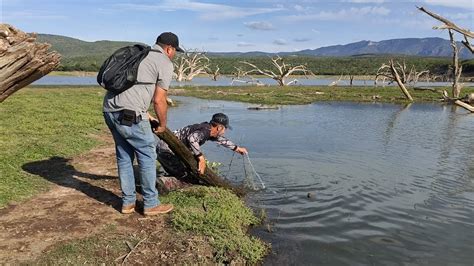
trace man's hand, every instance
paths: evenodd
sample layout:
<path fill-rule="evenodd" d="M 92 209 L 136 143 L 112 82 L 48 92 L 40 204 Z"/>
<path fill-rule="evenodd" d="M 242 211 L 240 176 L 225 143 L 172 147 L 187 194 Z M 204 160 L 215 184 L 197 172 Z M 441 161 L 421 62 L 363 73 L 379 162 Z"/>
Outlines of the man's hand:
<path fill-rule="evenodd" d="M 248 152 L 246 148 L 242 147 L 236 147 L 238 148 L 234 151 L 237 152 L 243 155 L 246 154 L 248 154 Z"/>
<path fill-rule="evenodd" d="M 205 173 L 206 165 L 206 161 L 203 155 L 202 155 L 198 157 L 198 169 L 200 174 L 203 175 Z"/>
<path fill-rule="evenodd" d="M 165 131 L 166 127 L 165 127 L 160 126 L 156 128 L 155 132 L 157 133 L 161 133 Z"/>

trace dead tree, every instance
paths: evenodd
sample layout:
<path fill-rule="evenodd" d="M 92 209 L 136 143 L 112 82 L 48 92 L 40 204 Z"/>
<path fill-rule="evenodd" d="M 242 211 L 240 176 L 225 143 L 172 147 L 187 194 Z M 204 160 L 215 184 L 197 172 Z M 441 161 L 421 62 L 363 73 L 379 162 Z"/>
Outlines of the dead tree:
<path fill-rule="evenodd" d="M 468 104 L 461 101 L 459 97 L 460 96 L 462 87 L 459 81 L 462 72 L 462 68 L 459 64 L 459 50 L 454 39 L 454 35 L 453 30 L 464 36 L 464 40 L 460 42 L 462 42 L 466 48 L 474 54 L 474 46 L 471 46 L 470 39 L 474 39 L 474 33 L 468 29 L 464 29 L 458 26 L 452 22 L 445 18 L 422 7 L 417 7 L 419 10 L 440 21 L 444 24 L 442 25 L 433 27 L 433 29 L 448 29 L 449 34 L 452 48 L 453 48 L 453 69 L 452 73 L 453 77 L 452 94 L 453 98 L 449 98 L 445 92 L 442 97 L 447 101 L 451 101 L 460 106 L 465 108 L 471 112 L 474 112 L 474 107 Z"/>
<path fill-rule="evenodd" d="M 198 170 L 197 163 L 195 158 L 191 152 L 167 127 L 163 133 L 157 133 L 157 136 L 165 142 L 170 148 L 173 152 L 181 161 L 189 171 L 188 172 L 192 175 L 188 178 L 191 178 L 203 184 L 207 185 L 216 186 L 232 190 L 235 193 L 240 196 L 244 194 L 244 191 L 239 187 L 233 185 L 217 175 L 207 166 L 204 174 L 200 174 Z"/>
<path fill-rule="evenodd" d="M 45 43 L 36 43 L 36 34 L 28 34 L 21 31 L 8 24 L 0 24 L 0 103 L 15 92 L 24 87 L 39 79 L 50 72 L 58 66 L 60 61 L 60 55 L 56 52 L 48 52 L 50 45 Z"/>
<path fill-rule="evenodd" d="M 189 68 L 187 73 L 186 78 L 187 81 L 191 81 L 194 77 L 200 74 L 207 74 L 208 65 L 210 60 L 206 57 L 204 52 L 192 52 L 187 59 L 187 63 Z"/>
<path fill-rule="evenodd" d="M 463 29 L 447 19 L 422 7 L 417 7 L 419 10 L 440 21 L 445 25 L 438 26 L 434 26 L 433 29 L 446 29 L 455 31 L 463 35 L 465 40 L 461 41 L 471 53 L 474 53 L 474 46 L 472 46 L 469 40 L 470 39 L 474 39 L 474 32 L 473 32 L 468 29 Z"/>
<path fill-rule="evenodd" d="M 264 86 L 266 85 L 259 80 L 253 77 L 248 75 L 253 70 L 245 71 L 240 67 L 236 67 L 234 66 L 235 71 L 231 74 L 233 75 L 232 80 L 230 85 L 232 85 L 235 83 L 243 83 L 251 85 L 260 86 Z"/>
<path fill-rule="evenodd" d="M 240 67 L 236 67 L 234 66 L 235 71 L 231 74 L 233 75 L 235 79 L 239 79 L 243 77 L 246 77 L 248 75 L 249 71 L 245 71 Z"/>
<path fill-rule="evenodd" d="M 341 80 L 343 76 L 343 75 L 342 73 L 338 80 L 334 81 L 327 85 L 331 87 L 334 86 L 338 86 L 340 81 L 341 81 Z"/>
<path fill-rule="evenodd" d="M 219 70 L 220 72 L 220 68 L 217 64 L 215 69 L 213 69 L 210 67 L 208 67 L 209 74 L 211 75 L 212 79 L 212 80 L 217 81 L 217 80 L 220 75 Z"/>
<path fill-rule="evenodd" d="M 206 57 L 204 52 L 190 51 L 186 51 L 177 57 L 179 58 L 174 61 L 176 81 L 180 82 L 185 80 L 190 81 L 196 76 L 200 74 L 207 74 L 207 71 L 209 63 L 209 59 Z"/>
<path fill-rule="evenodd" d="M 175 77 L 176 81 L 180 82 L 184 80 L 185 80 L 185 72 L 187 71 L 186 54 L 186 53 L 181 54 L 183 55 L 177 56 L 177 58 L 173 61 L 175 72 Z"/>
<path fill-rule="evenodd" d="M 349 73 L 349 77 L 350 87 L 354 86 L 353 85 L 354 75 L 350 74 Z"/>
<path fill-rule="evenodd" d="M 457 46 L 453 36 L 453 32 L 449 29 L 448 31 L 449 33 L 452 49 L 453 47 L 453 72 L 452 70 L 453 77 L 452 94 L 454 98 L 459 98 L 459 96 L 461 92 L 462 86 L 459 81 L 462 71 L 462 66 L 459 65 L 459 58 L 458 53 L 459 55 L 459 49 Z"/>
<path fill-rule="evenodd" d="M 309 74 L 314 75 L 305 65 L 301 65 L 293 66 L 286 64 L 281 56 L 275 56 L 277 57 L 271 58 L 272 64 L 277 71 L 276 74 L 273 70 L 261 69 L 255 65 L 251 63 L 244 61 L 240 62 L 253 68 L 246 73 L 255 73 L 263 75 L 271 78 L 277 81 L 279 86 L 287 86 L 289 83 L 285 83 L 285 79 L 289 76 L 294 73 L 302 73 L 306 76 Z"/>
<path fill-rule="evenodd" d="M 401 65 L 398 61 L 395 65 L 393 59 L 389 59 L 389 64 L 383 64 L 377 71 L 375 79 L 376 84 L 379 77 L 383 77 L 387 79 L 391 82 L 395 81 L 405 96 L 408 100 L 413 101 L 412 97 L 406 88 L 405 84 L 406 84 L 415 76 L 420 75 L 420 74 L 413 74 L 411 70 L 409 74 L 406 73 L 407 67 L 404 61 Z M 423 71 L 419 73 L 425 73 Z"/>

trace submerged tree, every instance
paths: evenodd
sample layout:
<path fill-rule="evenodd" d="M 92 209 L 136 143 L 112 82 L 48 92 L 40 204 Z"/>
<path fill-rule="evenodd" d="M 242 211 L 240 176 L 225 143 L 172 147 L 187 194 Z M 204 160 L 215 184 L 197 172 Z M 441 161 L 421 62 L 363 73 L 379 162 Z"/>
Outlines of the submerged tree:
<path fill-rule="evenodd" d="M 410 83 L 415 84 L 421 76 L 429 74 L 428 70 L 418 72 L 413 65 L 408 72 L 407 67 L 405 62 L 402 63 L 396 62 L 395 63 L 393 59 L 389 59 L 389 64 L 383 64 L 377 71 L 375 79 L 375 84 L 377 84 L 379 78 L 381 77 L 390 81 L 388 82 L 396 82 L 403 93 L 408 100 L 413 101 L 413 99 L 411 95 L 405 87 Z"/>
<path fill-rule="evenodd" d="M 21 31 L 8 24 L 0 24 L 0 103 L 15 92 L 24 87 L 39 79 L 53 70 L 59 65 L 60 55 L 56 52 L 47 52 L 51 45 L 44 43 L 40 43 L 36 42 L 36 34 L 28 34 Z"/>
<path fill-rule="evenodd" d="M 212 80 L 217 81 L 217 80 L 220 75 L 220 69 L 219 65 L 215 65 L 215 68 L 213 68 L 210 66 L 208 66 L 207 71 L 208 69 L 208 73 L 212 78 Z"/>
<path fill-rule="evenodd" d="M 311 71 L 307 69 L 306 65 L 301 65 L 293 66 L 284 62 L 284 59 L 279 56 L 273 57 L 275 58 L 270 58 L 272 62 L 272 65 L 276 71 L 265 69 L 261 69 L 255 65 L 251 63 L 244 61 L 240 62 L 251 67 L 251 69 L 245 73 L 247 74 L 254 73 L 263 75 L 271 78 L 277 81 L 279 86 L 286 86 L 292 83 L 295 83 L 295 79 L 289 82 L 285 82 L 286 78 L 295 73 L 301 73 L 306 76 L 308 75 L 315 75 Z"/>

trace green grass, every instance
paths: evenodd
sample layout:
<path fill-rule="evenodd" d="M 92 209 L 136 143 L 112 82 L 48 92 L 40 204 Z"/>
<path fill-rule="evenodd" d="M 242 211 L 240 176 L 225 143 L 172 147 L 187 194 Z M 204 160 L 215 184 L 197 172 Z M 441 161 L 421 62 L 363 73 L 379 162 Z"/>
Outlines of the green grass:
<path fill-rule="evenodd" d="M 268 248 L 261 240 L 246 234 L 247 227 L 261 222 L 243 202 L 235 195 L 227 190 L 214 187 L 204 187 L 196 186 L 181 192 L 175 192 L 162 199 L 163 202 L 169 202 L 174 204 L 176 208 L 172 214 L 172 223 L 177 230 L 186 231 L 191 231 L 196 233 L 203 234 L 211 239 L 211 245 L 215 248 L 216 252 L 215 258 L 217 262 L 228 262 L 234 260 L 236 254 L 244 259 L 246 263 L 254 264 L 261 260 L 267 252 Z"/>
<path fill-rule="evenodd" d="M 180 191 L 171 192 L 169 195 L 160 197 L 163 202 L 169 202 L 174 204 L 175 208 L 170 217 L 172 226 L 178 230 L 170 234 L 157 233 L 155 226 L 147 226 L 136 228 L 139 232 L 124 232 L 120 230 L 113 224 L 106 225 L 98 234 L 81 239 L 75 239 L 59 243 L 49 249 L 38 258 L 27 264 L 52 265 L 110 264 L 114 264 L 122 262 L 118 258 L 129 251 L 126 245 L 127 242 L 134 246 L 142 239 L 147 239 L 137 251 L 148 255 L 140 261 L 150 263 L 159 257 L 159 252 L 164 250 L 155 249 L 159 243 L 169 242 L 171 250 L 179 247 L 179 243 L 185 239 L 192 242 L 193 236 L 198 236 L 199 241 L 192 244 L 198 248 L 193 252 L 200 253 L 199 248 L 207 249 L 207 244 L 201 244 L 202 239 L 208 240 L 213 250 L 214 257 L 204 260 L 205 265 L 211 262 L 221 263 L 246 264 L 254 265 L 260 263 L 270 247 L 257 238 L 247 235 L 246 231 L 249 225 L 261 222 L 243 202 L 243 201 L 229 191 L 220 188 L 196 186 Z M 185 251 L 177 264 L 189 264 Z M 128 264 L 138 264 L 133 259 L 129 259 Z M 195 261 L 191 263 L 201 263 Z"/>
<path fill-rule="evenodd" d="M 27 163 L 46 159 L 52 156 L 59 156 L 68 157 L 91 149 L 98 142 L 89 135 L 96 134 L 104 128 L 104 124 L 101 111 L 103 92 L 96 88 L 58 89 L 41 88 L 25 88 L 6 99 L 0 106 L 0 159 L 0 208 L 11 202 L 20 201 L 46 189 L 49 183 L 41 177 L 29 174 L 22 170 L 22 166 Z"/>
<path fill-rule="evenodd" d="M 45 265 L 82 265 L 86 264 L 90 265 L 109 264 L 114 264 L 116 258 L 122 254 L 126 254 L 129 250 L 125 244 L 125 242 L 129 242 L 134 247 L 139 241 L 139 236 L 125 236 L 119 232 L 114 224 L 109 224 L 104 226 L 101 233 L 97 235 L 89 237 L 67 241 L 56 245 L 42 255 L 37 259 L 26 264 Z"/>
<path fill-rule="evenodd" d="M 246 102 L 255 104 L 278 105 L 301 104 L 307 104 L 319 101 L 335 101 L 376 102 L 404 103 L 408 102 L 398 87 L 380 87 L 376 88 L 372 87 L 338 87 L 316 86 L 292 86 L 280 87 L 276 86 L 256 87 L 247 86 L 237 87 L 230 87 L 226 86 L 216 87 L 201 87 L 182 87 L 178 94 L 184 96 L 190 96 L 205 99 L 222 100 Z M 441 90 L 446 89 L 449 93 L 451 88 L 437 88 L 437 92 L 423 91 L 408 89 L 415 102 L 438 102 L 441 97 Z M 474 87 L 463 88 L 461 95 L 474 92 Z M 173 89 L 169 91 L 173 94 Z"/>

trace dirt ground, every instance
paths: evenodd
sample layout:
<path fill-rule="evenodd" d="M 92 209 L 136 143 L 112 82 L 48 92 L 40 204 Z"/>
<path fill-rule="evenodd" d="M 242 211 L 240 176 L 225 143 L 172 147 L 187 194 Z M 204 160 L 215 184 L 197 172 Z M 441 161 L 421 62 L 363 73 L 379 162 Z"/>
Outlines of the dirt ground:
<path fill-rule="evenodd" d="M 56 246 L 73 239 L 81 239 L 103 233 L 107 226 L 113 225 L 116 233 L 122 236 L 147 236 L 147 241 L 140 245 L 140 252 L 131 253 L 126 262 L 136 264 L 145 262 L 183 263 L 212 261 L 212 250 L 206 240 L 187 234 L 179 233 L 172 229 L 168 222 L 169 214 L 153 217 L 145 217 L 138 213 L 124 215 L 119 212 L 121 206 L 119 185 L 115 160 L 115 150 L 110 134 L 101 134 L 100 138 L 106 143 L 75 158 L 52 157 L 47 160 L 32 162 L 23 166 L 23 170 L 31 174 L 41 176 L 52 183 L 51 189 L 20 204 L 12 204 L 0 210 L 0 263 L 15 264 L 34 261 L 45 252 Z"/>

